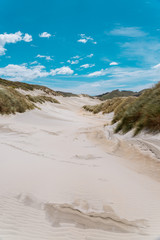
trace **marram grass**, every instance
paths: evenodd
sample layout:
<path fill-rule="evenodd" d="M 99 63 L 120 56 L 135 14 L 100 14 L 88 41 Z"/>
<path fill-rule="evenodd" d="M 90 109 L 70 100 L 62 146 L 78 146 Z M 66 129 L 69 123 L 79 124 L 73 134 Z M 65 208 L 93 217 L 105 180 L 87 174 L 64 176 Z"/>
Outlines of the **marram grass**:
<path fill-rule="evenodd" d="M 14 114 L 17 112 L 22 113 L 26 111 L 27 110 L 31 110 L 35 108 L 36 108 L 36 103 L 41 103 L 41 104 L 47 101 L 54 103 L 59 103 L 58 101 L 50 96 L 41 95 L 39 96 L 24 95 L 22 94 L 12 87 L 4 86 L 5 85 L 0 85 L 0 114 Z"/>
<path fill-rule="evenodd" d="M 118 122 L 117 127 L 116 125 L 115 131 L 116 133 L 120 131 L 123 133 L 126 133 L 131 130 L 134 129 L 134 135 L 138 134 L 141 130 L 145 130 L 149 132 L 153 132 L 155 133 L 160 132 L 160 82 L 157 84 L 152 88 L 144 91 L 142 95 L 138 97 L 128 97 L 114 98 L 106 101 L 100 104 L 93 106 L 84 106 L 84 109 L 91 112 L 96 113 L 102 112 L 103 114 L 106 113 L 114 112 L 114 116 L 112 122 L 112 124 Z"/>

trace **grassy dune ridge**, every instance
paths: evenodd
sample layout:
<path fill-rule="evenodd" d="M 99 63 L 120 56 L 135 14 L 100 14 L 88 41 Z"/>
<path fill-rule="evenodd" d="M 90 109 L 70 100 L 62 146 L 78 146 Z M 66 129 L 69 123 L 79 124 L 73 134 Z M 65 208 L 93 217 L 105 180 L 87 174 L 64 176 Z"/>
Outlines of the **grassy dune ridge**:
<path fill-rule="evenodd" d="M 143 92 L 145 90 L 143 90 L 139 92 L 128 91 L 124 90 L 120 91 L 117 89 L 118 90 L 114 90 L 110 92 L 109 92 L 99 95 L 96 96 L 98 99 L 103 101 L 117 97 L 123 97 L 136 96 L 140 96 Z"/>
<path fill-rule="evenodd" d="M 134 135 L 138 134 L 143 128 L 149 132 L 160 132 L 160 83 L 158 83 L 152 88 L 147 90 L 139 97 L 138 97 L 136 101 L 130 104 L 129 105 L 123 115 L 115 130 L 117 132 L 122 131 L 124 134 L 134 128 L 135 130 Z"/>
<path fill-rule="evenodd" d="M 0 114 L 14 114 L 17 112 L 22 113 L 26 111 L 27 110 L 31 110 L 35 108 L 37 108 L 36 103 L 41 103 L 41 104 L 47 101 L 53 103 L 60 103 L 52 96 L 55 96 L 54 91 L 50 89 L 43 87 L 39 86 L 34 87 L 31 85 L 22 83 L 18 83 L 0 79 Z M 44 92 L 44 95 L 33 96 L 29 95 L 25 95 L 19 92 L 16 88 L 20 88 L 26 91 L 41 90 Z M 17 86 L 18 84 L 18 87 L 14 87 Z"/>
<path fill-rule="evenodd" d="M 13 114 L 17 112 L 21 113 L 26 111 L 27 110 L 31 110 L 35 108 L 35 105 L 31 102 L 23 95 L 14 89 L 12 88 L 6 87 L 2 87 L 0 84 L 0 113 L 3 114 Z"/>
<path fill-rule="evenodd" d="M 30 101 L 34 103 L 40 103 L 41 104 L 46 102 L 47 100 L 47 102 L 56 103 L 60 104 L 60 102 L 54 98 L 49 96 L 41 95 L 36 96 L 26 95 L 26 98 Z"/>
<path fill-rule="evenodd" d="M 102 103 L 94 106 L 85 106 L 83 107 L 85 110 L 93 112 L 95 114 L 100 112 L 105 113 L 114 112 L 114 117 L 112 121 L 112 124 L 118 122 L 118 123 L 115 130 L 116 133 L 120 131 L 123 133 L 126 133 L 131 130 L 134 129 L 134 135 L 138 134 L 142 129 L 146 130 L 149 132 L 160 132 L 160 82 L 153 87 L 153 88 L 145 90 L 139 97 L 123 97 L 110 99 L 105 102 Z"/>
<path fill-rule="evenodd" d="M 22 82 L 11 81 L 0 78 L 0 85 L 6 87 L 11 87 L 15 89 L 21 89 L 25 91 L 29 91 L 40 90 L 46 93 L 47 94 L 56 96 L 61 95 L 61 94 L 47 87 L 39 85 L 31 84 L 26 83 Z"/>
<path fill-rule="evenodd" d="M 95 106 L 85 105 L 83 108 L 88 111 L 93 112 L 95 114 L 96 114 L 100 112 L 104 113 L 102 114 L 113 112 L 116 107 L 123 101 L 123 98 L 120 97 L 116 98 L 110 99 L 100 104 L 94 105 Z"/>

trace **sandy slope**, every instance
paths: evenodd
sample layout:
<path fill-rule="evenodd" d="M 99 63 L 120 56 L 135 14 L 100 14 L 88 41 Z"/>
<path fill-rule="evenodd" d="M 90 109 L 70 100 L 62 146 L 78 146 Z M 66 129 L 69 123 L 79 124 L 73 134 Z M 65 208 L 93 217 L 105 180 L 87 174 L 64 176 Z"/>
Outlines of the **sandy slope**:
<path fill-rule="evenodd" d="M 94 104 L 98 101 L 86 98 L 68 98 L 58 97 L 60 105 L 47 103 L 41 106 L 42 110 L 36 110 L 8 117 L 0 117 L 0 150 L 1 154 L 0 163 L 0 240 L 7 240 L 57 240 L 61 239 L 100 240 L 121 239 L 134 240 L 138 239 L 155 240 L 160 236 L 160 207 L 159 156 L 159 140 L 150 136 L 141 136 L 133 140 L 130 135 L 123 137 L 119 135 L 113 135 L 113 128 L 105 125 L 112 116 L 93 115 L 83 112 L 80 107 L 86 104 Z"/>

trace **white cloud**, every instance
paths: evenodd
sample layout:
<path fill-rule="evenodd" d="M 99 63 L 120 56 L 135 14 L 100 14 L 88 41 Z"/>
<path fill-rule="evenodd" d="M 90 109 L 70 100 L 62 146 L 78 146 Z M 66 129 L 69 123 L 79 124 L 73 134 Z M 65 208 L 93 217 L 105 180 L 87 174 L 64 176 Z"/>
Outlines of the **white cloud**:
<path fill-rule="evenodd" d="M 6 49 L 2 46 L 0 46 L 0 56 L 3 55 L 5 55 L 5 52 L 8 50 Z"/>
<path fill-rule="evenodd" d="M 80 63 L 79 62 L 79 60 L 74 60 L 76 61 L 71 60 L 67 60 L 68 63 L 72 64 L 72 65 Z"/>
<path fill-rule="evenodd" d="M 138 61 L 144 65 L 146 63 L 152 65 L 158 63 L 156 62 L 160 62 L 160 43 L 158 40 L 146 39 L 142 41 L 136 41 L 126 42 L 120 45 L 122 50 L 122 57 L 123 55 L 125 56 L 129 59 Z"/>
<path fill-rule="evenodd" d="M 91 58 L 95 55 L 93 54 L 92 53 L 84 57 L 79 57 L 81 56 L 77 55 L 73 57 L 72 56 L 70 61 L 70 59 L 66 61 L 71 64 L 78 64 L 78 63 L 86 58 Z M 72 60 L 72 59 L 76 59 L 77 60 Z"/>
<path fill-rule="evenodd" d="M 97 42 L 95 42 L 93 38 L 89 36 L 88 38 L 85 34 L 80 34 L 80 39 L 76 41 L 79 42 L 84 43 L 84 44 L 88 42 L 89 41 L 93 43 L 93 44 L 97 44 Z"/>
<path fill-rule="evenodd" d="M 26 33 L 24 37 L 23 38 L 24 41 L 27 42 L 31 42 L 32 40 L 32 36 L 27 33 Z"/>
<path fill-rule="evenodd" d="M 81 56 L 77 55 L 71 58 L 75 59 L 79 59 L 80 57 Z"/>
<path fill-rule="evenodd" d="M 57 75 L 69 75 L 74 73 L 74 71 L 70 68 L 67 66 L 68 67 L 65 66 L 63 67 L 54 69 L 53 71 L 53 68 L 50 72 L 50 75 L 54 76 Z"/>
<path fill-rule="evenodd" d="M 23 34 L 23 33 L 19 31 L 15 33 L 6 34 L 8 33 L 0 34 L 0 55 L 5 55 L 6 50 L 7 51 L 5 47 L 6 44 L 14 43 L 22 41 L 28 42 L 32 41 L 32 36 L 27 33 Z"/>
<path fill-rule="evenodd" d="M 39 54 L 35 57 L 40 58 L 44 58 L 48 61 L 52 61 L 53 60 L 50 56 L 42 55 Z"/>
<path fill-rule="evenodd" d="M 32 41 L 32 36 L 27 33 L 25 33 L 25 35 L 19 31 L 15 33 L 6 34 L 8 33 L 0 34 L 0 43 L 1 47 L 3 44 L 3 46 L 7 43 L 15 43 L 21 41 L 29 42 Z"/>
<path fill-rule="evenodd" d="M 89 77 L 94 77 L 103 76 L 107 74 L 108 73 L 108 69 L 107 68 L 105 69 L 101 69 L 100 71 L 96 71 L 87 75 Z"/>
<path fill-rule="evenodd" d="M 108 34 L 115 36 L 119 36 L 134 37 L 132 38 L 137 37 L 143 37 L 147 35 L 146 33 L 142 31 L 139 27 L 119 27 L 117 28 L 116 28 L 109 32 L 111 33 Z"/>
<path fill-rule="evenodd" d="M 102 85 L 100 83 L 96 82 L 92 84 L 91 83 L 91 87 L 100 87 Z"/>
<path fill-rule="evenodd" d="M 46 32 L 42 32 L 44 33 L 39 34 L 39 37 L 44 38 L 50 38 L 51 36 L 51 34 Z"/>
<path fill-rule="evenodd" d="M 90 54 L 85 57 L 89 58 L 92 58 L 94 55 L 95 54 Z"/>
<path fill-rule="evenodd" d="M 3 68 L 0 68 L 0 76 L 3 76 L 10 79 L 11 80 L 16 81 L 31 80 L 40 77 L 44 77 L 48 76 L 48 74 L 45 70 L 44 71 L 45 67 L 41 65 L 37 65 L 35 66 L 29 67 L 25 64 L 19 65 L 10 64 Z"/>
<path fill-rule="evenodd" d="M 79 60 L 74 60 L 76 61 L 71 61 L 71 64 L 78 64 L 79 62 Z"/>
<path fill-rule="evenodd" d="M 111 83 L 115 84 L 122 84 L 127 86 L 131 84 L 132 87 L 134 83 L 135 84 L 139 85 L 140 83 L 143 84 L 144 82 L 148 83 L 152 82 L 153 83 L 159 81 L 160 81 L 160 66 L 157 65 L 156 68 L 150 67 L 152 68 L 146 69 L 137 68 L 129 67 L 126 68 L 118 67 L 106 69 L 103 69 L 99 71 L 91 73 L 88 75 L 85 76 L 89 77 L 96 76 L 94 77 L 102 76 L 104 77 L 102 78 L 104 79 L 99 81 L 104 81 L 106 82 L 111 81 Z M 103 76 L 107 75 L 106 77 Z"/>
<path fill-rule="evenodd" d="M 29 64 L 33 65 L 38 64 L 38 62 L 36 61 L 34 61 Z"/>
<path fill-rule="evenodd" d="M 99 71 L 99 73 L 102 72 L 106 71 L 105 75 L 101 75 L 101 78 L 91 82 L 87 83 L 83 81 L 79 81 L 79 85 L 74 88 L 70 89 L 71 92 L 78 93 L 86 93 L 92 95 L 94 95 L 114 90 L 115 89 L 131 90 L 135 91 L 139 91 L 146 88 L 153 86 L 153 84 L 159 81 L 160 81 L 160 68 L 151 68 L 147 69 L 133 68 L 128 68 L 117 67 L 113 68 L 109 68 L 108 70 L 106 69 Z M 89 75 L 84 75 L 83 78 L 88 76 Z M 96 75 L 100 76 L 100 73 Z M 73 83 L 72 81 L 72 85 L 73 87 Z"/>
<path fill-rule="evenodd" d="M 120 65 L 116 62 L 112 62 L 108 65 L 113 66 Z"/>
<path fill-rule="evenodd" d="M 148 34 L 137 27 L 118 27 L 114 29 L 108 34 L 110 34 L 116 36 L 123 36 L 133 38 L 128 40 L 127 41 L 123 38 L 118 43 L 118 45 L 121 49 L 121 57 L 127 57 L 128 60 L 135 61 L 140 64 L 142 65 L 142 69 L 145 66 L 152 65 L 156 65 L 157 62 L 160 62 L 160 42 L 158 38 L 154 37 L 152 37 Z"/>
<path fill-rule="evenodd" d="M 132 37 L 133 38 L 123 42 L 118 41 L 118 45 L 121 49 L 121 53 L 119 56 L 127 58 L 129 60 L 134 61 L 137 63 L 141 64 L 142 68 L 145 66 L 152 65 L 156 65 L 157 62 L 160 62 L 160 43 L 159 39 L 155 37 L 151 37 L 151 36 L 144 32 L 139 28 L 133 27 L 128 28 L 122 27 L 120 27 L 115 29 L 110 32 L 111 35 L 120 36 Z M 120 40 L 124 41 L 124 38 Z"/>
<path fill-rule="evenodd" d="M 81 79 L 78 75 L 78 81 L 73 79 L 76 79 L 76 75 L 73 75 L 71 81 L 69 81 L 69 76 L 68 79 L 67 85 L 72 87 L 64 88 L 62 90 L 63 84 L 63 80 L 56 79 L 55 75 L 63 75 L 74 74 L 73 70 L 68 67 L 57 68 L 47 72 L 44 66 L 40 65 L 36 66 L 30 66 L 26 64 L 20 65 L 9 65 L 4 68 L 0 68 L 0 77 L 7 78 L 11 80 L 18 81 L 30 80 L 38 78 L 44 78 L 51 76 L 53 76 L 54 83 L 56 83 L 56 87 L 62 85 L 61 90 L 69 91 L 76 93 L 86 93 L 94 95 L 110 91 L 116 89 L 131 90 L 138 91 L 145 88 L 150 87 L 155 83 L 160 80 L 160 67 L 146 69 L 134 68 L 129 67 L 125 68 L 119 67 L 117 66 L 113 68 L 103 69 L 94 73 L 94 76 L 100 76 L 98 79 L 94 78 L 89 82 L 85 82 L 85 78 L 89 75 L 83 75 Z M 58 87 L 57 90 L 60 90 Z"/>
<path fill-rule="evenodd" d="M 88 41 L 85 39 L 79 39 L 78 42 L 85 43 Z"/>
<path fill-rule="evenodd" d="M 1 68 L 0 69 L 0 76 L 8 79 L 14 81 L 18 81 L 33 80 L 33 79 L 45 77 L 59 75 L 66 75 L 73 74 L 73 70 L 70 68 L 65 66 L 60 68 L 52 69 L 48 72 L 46 71 L 45 66 L 39 64 L 35 66 L 33 62 L 30 67 L 28 64 L 24 63 L 25 64 L 18 65 L 10 64 L 5 67 Z"/>
<path fill-rule="evenodd" d="M 153 69 L 155 69 L 160 68 L 160 63 L 154 66 L 153 65 Z"/>
<path fill-rule="evenodd" d="M 95 66 L 95 64 L 85 64 L 80 66 L 82 68 L 90 68 Z"/>
<path fill-rule="evenodd" d="M 23 40 L 22 33 L 19 31 L 15 33 L 6 34 L 8 33 L 0 34 L 0 43 L 1 45 L 5 45 L 7 43 L 15 43 L 19 41 L 22 41 Z"/>

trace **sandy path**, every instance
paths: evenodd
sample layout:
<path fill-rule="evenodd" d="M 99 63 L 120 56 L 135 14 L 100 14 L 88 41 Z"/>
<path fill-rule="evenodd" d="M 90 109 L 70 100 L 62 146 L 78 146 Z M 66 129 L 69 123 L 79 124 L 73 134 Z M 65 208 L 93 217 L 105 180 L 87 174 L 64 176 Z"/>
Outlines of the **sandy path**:
<path fill-rule="evenodd" d="M 83 112 L 79 109 L 85 104 L 95 104 L 96 100 L 85 98 L 59 98 L 61 105 L 47 103 L 41 106 L 42 110 L 36 110 L 13 116 L 0 118 L 0 150 L 1 154 L 0 163 L 0 240 L 41 240 L 78 239 L 82 240 L 121 239 L 135 239 L 156 240 L 160 234 L 160 185 L 158 177 L 154 172 L 155 166 L 159 172 L 159 165 L 155 165 L 152 158 L 152 174 L 147 165 L 147 161 L 143 159 L 143 154 L 137 151 L 135 155 L 133 150 L 134 144 L 131 138 L 126 140 L 118 136 L 114 136 L 109 128 L 104 126 L 107 120 L 105 116 L 99 115 L 95 116 Z M 156 148 L 155 159 L 158 155 L 159 144 L 158 140 L 152 139 L 152 147 Z M 136 139 L 136 145 L 140 140 L 150 142 L 145 139 Z M 119 145 L 123 147 L 123 151 L 119 151 Z M 128 157 L 130 152 L 132 156 Z"/>

